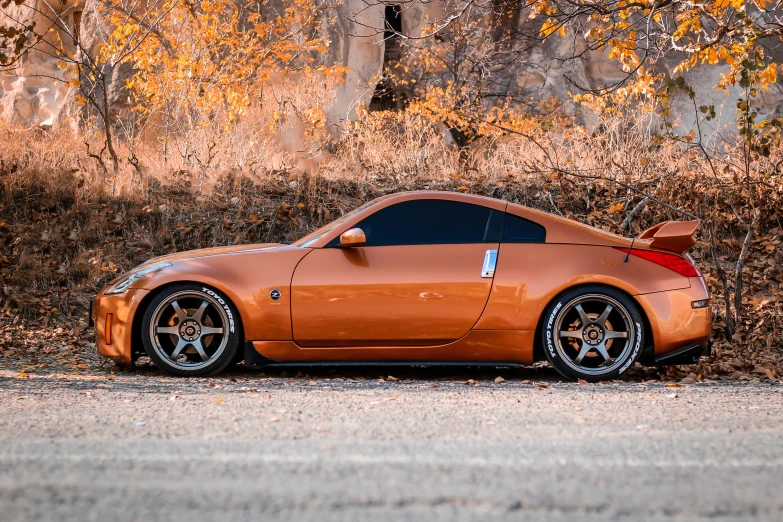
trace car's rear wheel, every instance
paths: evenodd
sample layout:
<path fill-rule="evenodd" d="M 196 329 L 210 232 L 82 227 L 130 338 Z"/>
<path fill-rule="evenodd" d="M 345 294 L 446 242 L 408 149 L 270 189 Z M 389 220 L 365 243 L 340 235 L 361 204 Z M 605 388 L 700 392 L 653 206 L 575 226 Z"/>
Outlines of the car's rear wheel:
<path fill-rule="evenodd" d="M 142 337 L 145 350 L 154 364 L 164 372 L 179 376 L 205 376 L 215 374 L 225 369 L 236 357 L 240 344 L 240 336 L 237 319 L 238 314 L 233 304 L 220 292 L 202 285 L 192 284 L 178 284 L 165 289 L 151 301 L 145 311 L 142 322 Z"/>
<path fill-rule="evenodd" d="M 556 299 L 546 311 L 542 330 L 544 350 L 548 360 L 557 371 L 569 379 L 583 379 L 591 382 L 613 379 L 626 372 L 639 359 L 644 341 L 643 318 L 632 300 L 623 293 L 608 287 L 598 286 L 586 286 L 567 291 Z"/>

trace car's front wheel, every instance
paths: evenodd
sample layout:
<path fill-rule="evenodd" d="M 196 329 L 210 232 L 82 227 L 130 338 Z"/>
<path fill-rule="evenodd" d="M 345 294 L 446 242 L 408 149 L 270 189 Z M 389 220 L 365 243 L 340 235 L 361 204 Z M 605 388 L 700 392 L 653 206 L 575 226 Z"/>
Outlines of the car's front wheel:
<path fill-rule="evenodd" d="M 154 297 L 145 310 L 142 322 L 142 338 L 145 350 L 155 365 L 164 372 L 179 376 L 204 376 L 216 374 L 224 369 L 235 360 L 240 344 L 238 313 L 232 303 L 217 290 L 196 284 L 179 284 L 167 288 Z"/>
<path fill-rule="evenodd" d="M 643 318 L 632 300 L 623 293 L 609 287 L 597 286 L 586 286 L 567 291 L 558 297 L 546 310 L 542 330 L 544 351 L 549 362 L 561 374 L 570 379 L 583 379 L 591 382 L 613 379 L 626 372 L 639 359 L 644 341 Z"/>

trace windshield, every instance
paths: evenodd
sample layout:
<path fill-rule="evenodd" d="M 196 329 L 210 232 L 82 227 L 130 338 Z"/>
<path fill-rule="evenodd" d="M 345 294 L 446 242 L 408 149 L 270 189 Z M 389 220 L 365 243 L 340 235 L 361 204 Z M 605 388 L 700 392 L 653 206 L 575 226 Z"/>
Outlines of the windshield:
<path fill-rule="evenodd" d="M 308 235 L 293 243 L 293 246 L 306 247 L 310 246 L 316 240 L 328 233 L 341 224 L 347 221 L 360 212 L 372 206 L 381 200 L 377 199 L 362 205 L 332 222 L 320 228 Z"/>

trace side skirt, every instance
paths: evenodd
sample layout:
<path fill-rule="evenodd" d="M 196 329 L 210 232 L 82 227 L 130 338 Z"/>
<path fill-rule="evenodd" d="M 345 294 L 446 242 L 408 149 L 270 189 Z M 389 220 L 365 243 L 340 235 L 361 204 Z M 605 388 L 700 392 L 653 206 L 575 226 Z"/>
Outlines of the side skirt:
<path fill-rule="evenodd" d="M 299 368 L 304 367 L 483 367 L 488 368 L 507 367 L 520 368 L 526 366 L 521 364 L 512 362 L 446 362 L 410 361 L 406 362 L 402 361 L 398 362 L 370 361 L 337 362 L 329 361 L 319 362 L 310 362 L 270 363 L 263 366 L 253 366 L 253 368 L 286 368 L 295 367 Z"/>
<path fill-rule="evenodd" d="M 277 364 L 278 362 L 259 353 L 255 348 L 252 341 L 244 341 L 244 366 L 248 368 L 262 368 L 271 364 Z"/>
<path fill-rule="evenodd" d="M 533 331 L 513 330 L 472 330 L 462 338 L 450 343 L 433 346 L 396 346 L 302 347 L 292 340 L 280 341 L 252 341 L 245 344 L 245 359 L 247 363 L 259 365 L 273 363 L 310 364 L 321 363 L 350 364 L 356 362 L 406 364 L 427 364 L 440 363 L 505 365 L 509 363 L 520 365 L 529 365 L 533 363 Z M 262 359 L 250 352 L 251 348 L 255 350 Z"/>

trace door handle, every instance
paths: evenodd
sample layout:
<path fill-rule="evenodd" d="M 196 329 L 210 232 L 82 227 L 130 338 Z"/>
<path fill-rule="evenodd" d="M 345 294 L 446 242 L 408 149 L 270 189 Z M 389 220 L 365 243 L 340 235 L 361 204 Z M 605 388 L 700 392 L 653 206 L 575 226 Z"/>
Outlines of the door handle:
<path fill-rule="evenodd" d="M 490 278 L 494 277 L 495 270 L 496 266 L 498 249 L 491 249 L 486 251 L 484 258 L 481 275 L 481 277 L 486 278 Z"/>

